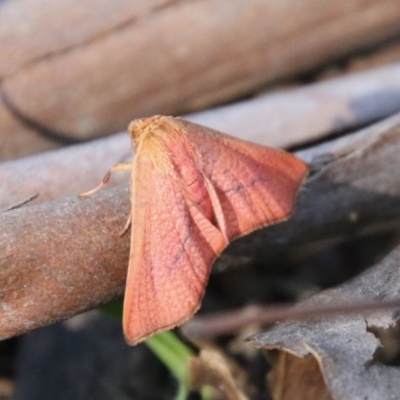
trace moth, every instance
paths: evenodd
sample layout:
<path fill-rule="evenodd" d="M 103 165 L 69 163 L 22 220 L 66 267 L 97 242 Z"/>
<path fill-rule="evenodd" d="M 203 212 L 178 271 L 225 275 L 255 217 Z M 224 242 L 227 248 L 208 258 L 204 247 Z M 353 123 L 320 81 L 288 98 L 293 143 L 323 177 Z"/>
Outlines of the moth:
<path fill-rule="evenodd" d="M 155 333 L 180 325 L 191 317 L 199 309 L 213 262 L 230 242 L 257 229 L 286 220 L 293 213 L 297 192 L 308 171 L 304 162 L 287 152 L 247 142 L 179 118 L 156 116 L 151 118 L 134 120 L 128 127 L 135 152 L 134 162 L 118 164 L 111 169 L 97 188 L 84 194 L 91 194 L 107 182 L 112 171 L 131 169 L 131 244 L 123 313 L 123 325 L 126 341 L 133 346 Z"/>

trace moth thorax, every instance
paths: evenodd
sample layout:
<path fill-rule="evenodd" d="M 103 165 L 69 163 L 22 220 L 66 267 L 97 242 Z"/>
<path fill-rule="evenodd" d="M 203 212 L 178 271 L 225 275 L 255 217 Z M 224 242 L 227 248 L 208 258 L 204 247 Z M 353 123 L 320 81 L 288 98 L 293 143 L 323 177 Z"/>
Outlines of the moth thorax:
<path fill-rule="evenodd" d="M 162 116 L 154 116 L 154 117 L 142 119 L 137 119 L 133 121 L 129 124 L 128 129 L 133 141 L 138 142 L 150 133 L 159 127 L 162 120 Z"/>

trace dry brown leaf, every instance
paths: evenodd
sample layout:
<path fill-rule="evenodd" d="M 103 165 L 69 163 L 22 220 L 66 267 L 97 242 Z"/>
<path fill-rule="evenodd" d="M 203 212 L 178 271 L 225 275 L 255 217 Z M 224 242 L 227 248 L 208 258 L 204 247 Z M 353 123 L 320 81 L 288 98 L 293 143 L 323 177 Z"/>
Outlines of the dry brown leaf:
<path fill-rule="evenodd" d="M 199 390 L 206 385 L 210 386 L 220 393 L 225 398 L 231 400 L 245 400 L 249 399 L 245 392 L 246 377 L 244 372 L 235 364 L 220 352 L 216 349 L 210 348 L 203 348 L 199 355 L 190 359 L 189 372 L 191 389 Z"/>
<path fill-rule="evenodd" d="M 274 358 L 272 371 L 268 375 L 268 381 L 272 396 L 274 400 L 333 400 L 327 389 L 325 384 L 318 364 L 314 357 L 308 356 L 300 358 L 286 352 L 275 352 L 271 351 L 270 359 Z"/>
<path fill-rule="evenodd" d="M 391 310 L 362 311 L 357 315 L 348 316 L 344 315 L 331 318 L 320 318 L 299 322 L 284 322 L 269 331 L 260 333 L 251 338 L 250 343 L 258 348 L 284 351 L 301 358 L 313 356 L 320 366 L 327 388 L 335 400 L 376 399 L 397 399 L 400 392 L 400 369 L 373 362 L 374 354 L 381 345 L 379 339 L 369 331 L 372 327 L 387 328 L 394 325 L 399 317 L 399 312 Z M 396 248 L 381 262 L 351 281 L 333 289 L 327 290 L 301 303 L 298 307 L 309 307 L 325 304 L 380 301 L 399 297 L 400 287 L 400 248 Z M 280 387 L 281 381 L 274 384 Z"/>

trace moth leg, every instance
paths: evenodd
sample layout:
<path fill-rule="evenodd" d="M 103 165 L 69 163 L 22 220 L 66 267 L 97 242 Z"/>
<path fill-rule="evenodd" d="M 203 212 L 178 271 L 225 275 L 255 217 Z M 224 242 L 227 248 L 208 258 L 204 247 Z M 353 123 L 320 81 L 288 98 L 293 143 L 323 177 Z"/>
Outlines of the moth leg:
<path fill-rule="evenodd" d="M 124 171 L 132 168 L 132 162 L 123 162 L 125 163 L 120 163 L 115 165 L 107 172 L 102 181 L 98 186 L 93 189 L 89 191 L 85 192 L 79 194 L 80 197 L 89 196 L 96 192 L 108 183 L 112 173 L 117 172 Z"/>
<path fill-rule="evenodd" d="M 120 237 L 124 236 L 130 227 L 132 222 L 132 213 L 130 213 L 123 229 L 120 233 L 119 232 Z"/>

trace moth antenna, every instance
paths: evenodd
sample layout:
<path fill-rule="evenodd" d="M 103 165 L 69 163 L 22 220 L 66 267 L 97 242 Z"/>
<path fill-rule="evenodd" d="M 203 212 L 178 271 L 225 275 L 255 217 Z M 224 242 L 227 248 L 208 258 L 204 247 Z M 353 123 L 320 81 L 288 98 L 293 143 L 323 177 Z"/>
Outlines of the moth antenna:
<path fill-rule="evenodd" d="M 115 165 L 107 172 L 102 181 L 98 186 L 91 190 L 86 192 L 79 193 L 78 197 L 82 197 L 89 196 L 101 189 L 103 187 L 107 185 L 112 174 L 112 173 L 117 172 L 125 171 L 132 168 L 132 162 L 123 162 L 125 163 L 120 163 Z"/>

